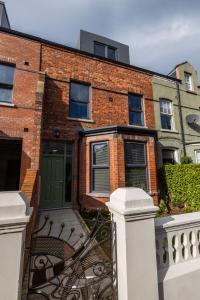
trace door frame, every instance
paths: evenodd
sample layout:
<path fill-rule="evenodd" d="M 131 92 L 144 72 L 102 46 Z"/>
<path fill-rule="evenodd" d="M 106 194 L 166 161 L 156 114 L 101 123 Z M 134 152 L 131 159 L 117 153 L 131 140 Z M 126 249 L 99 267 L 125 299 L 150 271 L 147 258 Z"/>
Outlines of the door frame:
<path fill-rule="evenodd" d="M 41 168 L 42 166 L 42 161 L 43 157 L 62 157 L 63 159 L 63 168 L 64 173 L 63 184 L 63 191 L 62 202 L 61 200 L 62 206 L 59 208 L 50 208 L 53 209 L 70 208 L 72 207 L 73 189 L 73 170 L 74 152 L 74 145 L 73 141 L 63 141 L 47 140 L 43 140 L 42 143 L 45 142 L 63 143 L 64 145 L 64 154 L 43 154 L 43 150 L 42 152 L 41 159 Z M 72 147 L 72 153 L 71 162 L 72 160 L 71 169 L 71 179 L 72 177 L 71 184 L 71 197 L 70 202 L 67 202 L 65 198 L 66 198 L 66 177 L 67 173 L 66 171 L 67 153 L 67 144 L 70 144 Z M 41 169 L 40 171 L 40 175 L 42 173 Z M 49 209 L 47 208 L 42 208 L 45 209 Z M 41 194 L 40 195 L 41 197 Z"/>

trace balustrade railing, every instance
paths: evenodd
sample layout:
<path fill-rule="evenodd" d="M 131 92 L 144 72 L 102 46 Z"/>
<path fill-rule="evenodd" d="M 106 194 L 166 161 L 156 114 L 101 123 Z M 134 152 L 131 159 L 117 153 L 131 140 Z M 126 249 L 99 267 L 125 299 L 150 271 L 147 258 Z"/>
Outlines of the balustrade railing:
<path fill-rule="evenodd" d="M 160 218 L 156 219 L 155 223 L 156 235 L 156 243 L 157 257 L 158 269 L 167 268 L 170 266 L 184 262 L 196 259 L 200 257 L 200 213 L 198 212 L 196 213 L 192 213 Z"/>

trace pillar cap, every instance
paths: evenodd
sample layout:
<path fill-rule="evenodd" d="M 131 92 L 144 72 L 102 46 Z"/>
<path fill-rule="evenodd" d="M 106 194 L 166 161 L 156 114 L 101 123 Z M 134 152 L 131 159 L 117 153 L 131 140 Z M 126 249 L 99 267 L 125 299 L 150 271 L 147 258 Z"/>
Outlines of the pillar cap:
<path fill-rule="evenodd" d="M 150 195 L 149 195 L 143 190 L 138 188 L 128 187 L 126 188 L 119 188 L 112 193 L 110 197 L 110 202 L 107 203 L 108 208 L 111 210 L 123 215 L 135 215 L 139 216 L 139 214 L 142 218 L 142 214 L 149 215 L 149 218 L 152 214 L 155 215 L 158 210 L 158 207 L 154 206 L 153 199 Z"/>
<path fill-rule="evenodd" d="M 29 220 L 32 213 L 32 209 L 30 206 L 30 201 L 26 195 L 23 192 L 19 191 L 8 192 L 4 191 L 6 192 L 0 192 L 0 225 L 6 224 L 21 223 L 27 223 Z"/>

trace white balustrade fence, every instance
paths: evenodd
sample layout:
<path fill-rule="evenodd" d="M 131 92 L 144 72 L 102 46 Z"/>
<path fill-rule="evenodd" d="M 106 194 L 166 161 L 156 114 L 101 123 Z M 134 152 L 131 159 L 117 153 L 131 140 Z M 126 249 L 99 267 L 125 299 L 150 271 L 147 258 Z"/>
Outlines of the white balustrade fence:
<path fill-rule="evenodd" d="M 135 188 L 122 188 L 115 191 L 111 196 L 108 206 L 116 223 L 117 243 L 118 289 L 118 300 L 200 300 L 200 212 L 159 218 L 155 218 L 157 209 L 153 204 L 152 198 L 143 191 Z"/>
<path fill-rule="evenodd" d="M 192 213 L 173 216 L 168 217 L 158 218 L 155 220 L 156 240 L 158 276 L 160 299 L 178 299 L 182 300 L 187 299 L 193 299 L 195 300 L 200 298 L 200 288 L 199 284 L 200 276 L 200 212 Z"/>
<path fill-rule="evenodd" d="M 200 257 L 200 212 L 196 213 L 193 213 L 168 217 L 159 218 L 155 220 L 156 230 L 156 243 L 157 253 L 158 269 L 164 268 L 180 263 L 185 262 L 196 259 Z"/>

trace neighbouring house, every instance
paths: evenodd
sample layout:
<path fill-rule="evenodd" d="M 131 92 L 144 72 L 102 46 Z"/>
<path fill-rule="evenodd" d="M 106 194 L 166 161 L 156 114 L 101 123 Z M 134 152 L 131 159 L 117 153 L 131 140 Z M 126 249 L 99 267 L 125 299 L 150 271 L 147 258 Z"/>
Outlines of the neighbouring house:
<path fill-rule="evenodd" d="M 175 81 L 154 75 L 153 84 L 154 103 L 155 111 L 156 128 L 158 131 L 158 166 L 160 166 L 164 163 L 179 163 L 182 156 L 189 156 L 192 158 L 193 162 L 200 163 L 200 90 L 198 84 L 197 72 L 192 65 L 187 62 L 185 62 L 178 65 L 168 74 L 178 80 Z"/>

